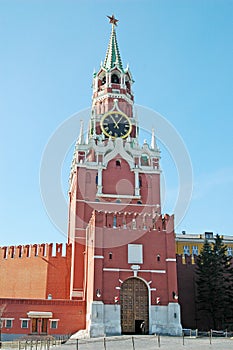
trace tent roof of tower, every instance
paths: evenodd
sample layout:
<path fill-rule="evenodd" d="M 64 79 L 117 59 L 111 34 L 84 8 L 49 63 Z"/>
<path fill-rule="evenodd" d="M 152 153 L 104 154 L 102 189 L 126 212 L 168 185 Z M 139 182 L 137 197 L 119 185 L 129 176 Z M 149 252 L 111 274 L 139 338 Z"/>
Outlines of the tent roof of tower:
<path fill-rule="evenodd" d="M 108 16 L 112 25 L 112 29 L 108 46 L 103 66 L 106 70 L 110 70 L 115 67 L 118 67 L 123 73 L 124 71 L 119 50 L 117 40 L 115 28 L 116 25 L 118 20 L 115 19 L 114 15 L 110 16 L 112 17 Z"/>

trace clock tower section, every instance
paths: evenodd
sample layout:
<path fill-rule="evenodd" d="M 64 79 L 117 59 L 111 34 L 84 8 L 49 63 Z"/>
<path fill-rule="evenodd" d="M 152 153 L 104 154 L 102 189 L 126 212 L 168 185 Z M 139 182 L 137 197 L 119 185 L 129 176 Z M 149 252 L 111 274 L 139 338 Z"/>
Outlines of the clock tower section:
<path fill-rule="evenodd" d="M 133 79 L 128 66 L 124 70 L 122 63 L 118 46 L 115 28 L 117 21 L 114 17 L 110 17 L 110 22 L 112 25 L 112 29 L 106 55 L 104 62 L 101 65 L 100 70 L 96 73 L 94 73 L 93 82 L 93 97 L 92 104 L 91 133 L 96 133 L 96 135 L 100 135 L 104 132 L 105 136 L 110 136 L 114 138 L 118 136 L 125 137 L 126 133 L 120 135 L 114 134 L 119 130 L 118 126 L 120 126 L 121 120 L 118 125 L 117 122 L 122 115 L 129 117 L 131 126 L 128 136 L 135 139 L 137 135 L 137 125 L 133 111 L 134 98 L 132 90 Z M 112 125 L 112 130 L 105 130 L 103 121 L 106 114 L 109 113 L 111 119 L 111 112 L 114 116 L 114 111 L 119 115 L 118 119 L 112 119 L 113 127 Z"/>
<path fill-rule="evenodd" d="M 76 300 L 84 300 L 86 305 L 86 332 L 91 336 L 100 336 L 127 333 L 142 333 L 141 323 L 145 333 L 161 333 L 181 336 L 180 311 L 178 301 L 174 225 L 174 216 L 161 215 L 160 184 L 160 152 L 156 144 L 155 136 L 153 130 L 150 144 L 145 140 L 143 144 L 139 145 L 139 125 L 134 111 L 133 78 L 128 66 L 124 69 L 122 64 L 116 36 L 117 21 L 114 16 L 109 16 L 112 28 L 105 58 L 98 72 L 94 73 L 92 86 L 93 90 L 91 113 L 86 137 L 84 137 L 83 124 L 81 124 L 80 134 L 76 144 L 70 173 L 68 242 L 72 243 L 72 257 L 70 298 Z"/>

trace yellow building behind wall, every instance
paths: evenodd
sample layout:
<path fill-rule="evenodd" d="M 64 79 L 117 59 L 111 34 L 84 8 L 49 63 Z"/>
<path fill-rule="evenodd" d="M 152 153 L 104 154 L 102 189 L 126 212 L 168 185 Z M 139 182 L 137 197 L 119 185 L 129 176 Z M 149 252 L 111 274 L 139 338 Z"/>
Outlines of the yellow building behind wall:
<path fill-rule="evenodd" d="M 206 232 L 202 234 L 188 234 L 184 231 L 182 231 L 182 234 L 176 234 L 176 254 L 181 255 L 186 255 L 190 256 L 199 255 L 203 246 L 205 239 L 207 239 L 210 243 L 214 243 L 214 238 L 217 236 L 212 232 Z M 221 238 L 223 238 L 223 242 L 227 247 L 227 254 L 231 256 L 233 256 L 233 236 L 226 236 L 220 235 Z"/>

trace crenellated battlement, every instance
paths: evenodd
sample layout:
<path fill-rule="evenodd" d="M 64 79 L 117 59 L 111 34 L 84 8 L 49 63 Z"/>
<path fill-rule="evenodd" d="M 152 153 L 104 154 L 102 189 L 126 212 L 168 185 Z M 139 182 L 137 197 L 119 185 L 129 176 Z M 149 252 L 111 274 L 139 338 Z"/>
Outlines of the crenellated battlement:
<path fill-rule="evenodd" d="M 62 257 L 66 258 L 70 253 L 71 249 L 71 245 L 66 243 L 67 244 L 59 243 L 54 244 L 52 243 L 43 243 L 41 244 L 30 244 L 14 246 L 6 246 L 0 247 L 0 259 L 13 259 L 34 258 L 38 258 L 38 257 L 42 258 L 47 259 L 55 257 Z"/>
<path fill-rule="evenodd" d="M 136 230 L 144 230 L 149 231 L 153 230 L 162 231 L 173 232 L 174 228 L 174 215 L 170 216 L 167 214 L 163 215 L 159 215 L 155 213 L 150 213 L 142 211 L 141 213 L 139 212 L 111 211 L 95 210 L 96 221 L 96 225 L 102 227 L 119 229 Z"/>
<path fill-rule="evenodd" d="M 69 244 L 55 243 L 44 243 L 40 244 L 30 244 L 4 247 L 0 247 L 0 268 L 1 272 L 0 297 L 19 298 L 46 298 L 51 295 L 53 299 L 63 299 L 69 297 L 69 286 L 70 280 L 69 276 L 71 263 L 71 245 Z M 61 281 L 61 276 L 63 277 Z"/>
<path fill-rule="evenodd" d="M 179 254 L 176 255 L 177 264 L 182 265 L 195 265 L 197 260 L 197 257 L 199 256 L 195 255 Z"/>

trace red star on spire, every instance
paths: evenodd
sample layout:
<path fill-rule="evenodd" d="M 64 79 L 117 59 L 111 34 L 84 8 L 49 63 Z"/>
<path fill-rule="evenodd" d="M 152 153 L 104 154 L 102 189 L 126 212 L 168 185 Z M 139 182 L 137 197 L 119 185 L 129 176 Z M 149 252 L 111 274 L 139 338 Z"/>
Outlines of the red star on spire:
<path fill-rule="evenodd" d="M 117 22 L 120 20 L 117 20 L 114 16 L 114 15 L 110 16 L 106 16 L 109 18 L 109 23 L 114 24 L 112 25 L 117 25 Z"/>

